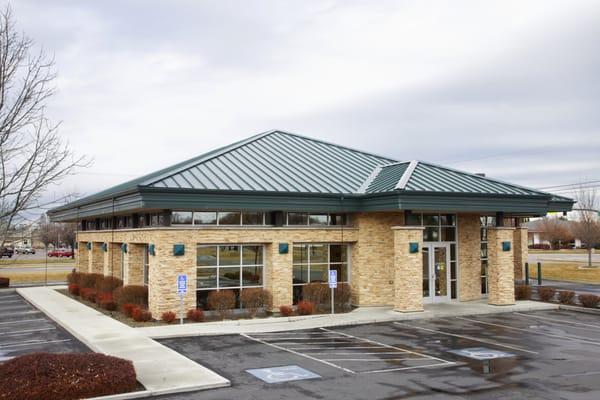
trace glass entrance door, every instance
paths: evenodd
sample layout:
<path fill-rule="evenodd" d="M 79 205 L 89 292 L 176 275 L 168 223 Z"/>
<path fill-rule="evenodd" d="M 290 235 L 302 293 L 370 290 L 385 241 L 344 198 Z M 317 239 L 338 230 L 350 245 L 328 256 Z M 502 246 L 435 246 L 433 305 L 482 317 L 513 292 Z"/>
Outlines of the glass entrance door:
<path fill-rule="evenodd" d="M 424 244 L 422 252 L 423 254 L 423 292 L 424 302 L 441 302 L 450 300 L 450 294 L 449 285 L 450 281 L 449 268 L 449 244 Z"/>

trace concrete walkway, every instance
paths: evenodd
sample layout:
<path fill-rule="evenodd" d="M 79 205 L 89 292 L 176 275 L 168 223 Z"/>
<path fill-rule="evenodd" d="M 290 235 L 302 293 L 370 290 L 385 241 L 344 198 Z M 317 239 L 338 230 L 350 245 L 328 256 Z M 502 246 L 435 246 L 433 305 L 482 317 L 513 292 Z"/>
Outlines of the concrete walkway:
<path fill-rule="evenodd" d="M 18 293 L 86 345 L 93 351 L 127 359 L 133 362 L 139 382 L 145 386 L 148 395 L 156 395 L 222 387 L 231 385 L 228 380 L 178 353 L 152 340 L 137 329 L 132 328 L 74 300 L 57 292 L 54 288 L 35 287 L 17 289 Z"/>
<path fill-rule="evenodd" d="M 417 319 L 450 317 L 467 315 L 490 314 L 518 311 L 557 310 L 559 305 L 532 301 L 518 301 L 515 305 L 505 306 L 492 306 L 487 304 L 486 299 L 468 302 L 431 304 L 425 305 L 425 312 L 407 313 L 394 312 L 390 307 L 369 307 L 359 308 L 351 312 L 343 314 L 269 318 L 246 320 L 197 323 L 178 325 L 160 326 L 136 328 L 140 333 L 152 338 L 166 338 L 188 336 L 230 334 L 269 332 L 308 329 L 348 325 L 353 325 Z"/>

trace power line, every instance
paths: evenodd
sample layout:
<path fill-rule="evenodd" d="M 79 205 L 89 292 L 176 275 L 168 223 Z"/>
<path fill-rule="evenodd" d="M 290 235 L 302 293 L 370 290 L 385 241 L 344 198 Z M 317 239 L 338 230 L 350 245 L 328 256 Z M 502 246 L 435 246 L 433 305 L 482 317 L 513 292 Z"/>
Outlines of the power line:
<path fill-rule="evenodd" d="M 593 181 L 586 181 L 575 183 L 559 185 L 549 186 L 537 188 L 539 190 L 556 188 L 567 187 L 584 185 L 594 183 L 600 183 L 600 180 L 595 180 Z"/>

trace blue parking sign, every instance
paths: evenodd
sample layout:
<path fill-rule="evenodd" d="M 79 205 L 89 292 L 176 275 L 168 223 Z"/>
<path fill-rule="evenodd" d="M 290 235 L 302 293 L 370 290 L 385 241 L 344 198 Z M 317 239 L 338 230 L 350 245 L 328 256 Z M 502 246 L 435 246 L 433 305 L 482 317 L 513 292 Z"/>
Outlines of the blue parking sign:
<path fill-rule="evenodd" d="M 187 292 L 187 275 L 181 274 L 183 275 L 178 275 L 177 280 L 177 291 L 179 294 L 183 294 Z"/>
<path fill-rule="evenodd" d="M 337 271 L 335 270 L 330 270 L 329 273 L 329 279 L 328 284 L 329 282 L 329 288 L 337 288 Z"/>

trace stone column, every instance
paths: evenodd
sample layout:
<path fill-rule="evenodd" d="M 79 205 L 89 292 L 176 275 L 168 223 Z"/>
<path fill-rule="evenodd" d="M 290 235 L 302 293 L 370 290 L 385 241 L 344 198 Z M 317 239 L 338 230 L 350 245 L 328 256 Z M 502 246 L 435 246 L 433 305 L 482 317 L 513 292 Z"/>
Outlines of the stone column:
<path fill-rule="evenodd" d="M 196 308 L 196 246 L 193 241 L 177 242 L 184 245 L 184 254 L 176 257 L 173 252 L 174 243 L 171 238 L 158 236 L 155 243 L 155 255 L 148 254 L 149 267 L 148 286 L 148 294 L 149 308 L 154 318 L 160 319 L 163 312 L 172 311 L 179 317 L 181 308 L 179 295 L 177 291 L 177 279 L 180 274 L 187 276 L 187 292 L 183 298 L 183 317 L 185 318 L 188 310 Z M 133 245 L 144 250 L 144 245 Z"/>
<path fill-rule="evenodd" d="M 514 269 L 515 279 L 520 280 L 524 279 L 524 272 L 525 264 L 528 258 L 528 231 L 526 227 L 517 227 L 514 232 Z"/>
<path fill-rule="evenodd" d="M 88 272 L 89 266 L 89 251 L 87 247 L 87 242 L 79 241 L 77 245 L 76 256 L 76 268 L 78 272 Z"/>
<path fill-rule="evenodd" d="M 89 255 L 89 263 L 88 272 L 93 273 L 98 273 L 102 274 L 104 269 L 104 256 L 102 246 L 102 242 L 91 242 L 91 249 Z"/>
<path fill-rule="evenodd" d="M 458 275 L 459 287 L 458 297 L 460 301 L 468 301 L 482 298 L 481 289 L 481 235 L 480 216 L 477 214 L 459 214 L 457 224 L 458 238 L 457 242 L 458 250 L 458 265 L 460 271 Z"/>
<path fill-rule="evenodd" d="M 278 310 L 281 305 L 292 305 L 293 301 L 292 285 L 293 279 L 293 242 L 286 242 L 288 245 L 288 252 L 281 254 L 279 250 L 279 242 L 265 244 L 265 252 L 266 256 L 264 278 L 265 276 L 265 288 L 272 294 L 272 309 Z"/>
<path fill-rule="evenodd" d="M 423 255 L 422 251 L 423 237 L 423 228 L 411 226 L 398 226 L 392 228 L 394 235 L 394 310 L 402 312 L 410 312 L 423 311 Z M 410 253 L 410 243 L 417 243 L 418 247 L 418 251 L 414 253 Z"/>
<path fill-rule="evenodd" d="M 143 269 L 144 245 L 129 243 L 127 246 L 127 253 L 125 253 L 124 262 L 125 264 L 124 285 L 143 285 Z"/>
<path fill-rule="evenodd" d="M 488 232 L 488 303 L 492 305 L 510 305 L 515 304 L 514 285 L 514 274 L 513 241 L 515 228 L 511 227 L 489 227 Z M 509 250 L 503 249 L 503 242 L 507 242 L 511 245 Z"/>
<path fill-rule="evenodd" d="M 121 278 L 121 243 L 107 243 L 107 250 L 104 254 L 104 275 L 108 276 L 112 276 L 116 278 Z"/>

